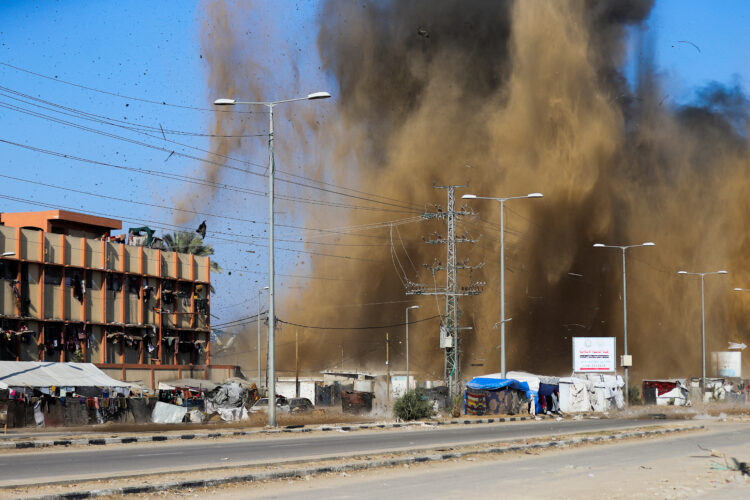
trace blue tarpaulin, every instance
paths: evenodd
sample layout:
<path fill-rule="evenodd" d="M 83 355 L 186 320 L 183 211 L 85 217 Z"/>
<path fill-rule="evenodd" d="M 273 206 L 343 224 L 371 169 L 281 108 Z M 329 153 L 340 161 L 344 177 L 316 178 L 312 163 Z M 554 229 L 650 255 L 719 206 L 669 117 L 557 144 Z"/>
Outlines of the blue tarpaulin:
<path fill-rule="evenodd" d="M 476 377 L 466 384 L 466 387 L 470 389 L 481 390 L 498 390 L 509 386 L 512 389 L 523 391 L 527 394 L 530 390 L 527 382 L 522 382 L 512 379 L 498 379 L 494 378 Z"/>
<path fill-rule="evenodd" d="M 470 381 L 466 386 L 464 397 L 464 407 L 467 414 L 479 415 L 494 414 L 514 414 L 522 412 L 527 403 L 527 395 L 531 392 L 527 383 L 512 379 L 503 379 L 487 377 L 477 377 Z"/>

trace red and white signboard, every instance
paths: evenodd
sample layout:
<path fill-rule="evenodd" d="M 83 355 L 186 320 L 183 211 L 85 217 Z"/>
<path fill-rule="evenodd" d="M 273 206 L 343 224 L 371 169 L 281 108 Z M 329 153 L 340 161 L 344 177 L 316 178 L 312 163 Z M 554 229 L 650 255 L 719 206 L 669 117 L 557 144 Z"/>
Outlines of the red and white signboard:
<path fill-rule="evenodd" d="M 614 337 L 573 337 L 573 372 L 590 372 L 594 373 L 603 372 L 615 372 L 616 366 L 616 346 Z"/>

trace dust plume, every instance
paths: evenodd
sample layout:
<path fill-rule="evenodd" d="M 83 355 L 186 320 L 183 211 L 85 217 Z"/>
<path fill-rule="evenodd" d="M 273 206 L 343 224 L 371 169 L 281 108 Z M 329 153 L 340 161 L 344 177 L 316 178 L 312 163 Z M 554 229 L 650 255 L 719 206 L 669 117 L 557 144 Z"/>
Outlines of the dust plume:
<path fill-rule="evenodd" d="M 202 16 L 211 21 L 201 25 L 201 57 L 210 69 L 206 73 L 207 81 L 206 108 L 217 98 L 235 98 L 243 100 L 260 100 L 261 88 L 259 82 L 267 73 L 265 66 L 260 58 L 248 58 L 248 54 L 262 49 L 249 42 L 253 39 L 246 36 L 248 23 L 241 23 L 235 14 L 236 6 L 221 1 L 205 3 Z M 231 159 L 245 159 L 252 146 L 262 146 L 262 142 L 254 141 L 242 136 L 266 131 L 266 114 L 262 110 L 226 106 L 217 108 L 208 125 L 208 131 L 211 135 L 209 149 L 213 154 L 207 157 L 208 162 L 201 162 L 197 167 L 199 176 L 210 184 L 227 181 L 227 175 L 221 165 L 227 165 L 248 170 L 248 166 Z M 173 196 L 174 207 L 182 211 L 174 211 L 174 224 L 183 226 L 194 218 L 183 210 L 199 210 L 217 196 L 217 188 L 210 185 L 190 188 Z"/>
<path fill-rule="evenodd" d="M 687 376 L 700 373 L 700 282 L 675 272 L 727 269 L 731 275 L 706 278 L 706 310 L 709 351 L 722 349 L 728 340 L 747 342 L 747 297 L 729 292 L 733 286 L 750 287 L 747 258 L 750 241 L 744 229 L 749 217 L 748 103 L 739 86 L 710 85 L 688 106 L 672 105 L 662 92 L 649 36 L 641 34 L 641 55 L 636 82 L 627 83 L 623 73 L 627 31 L 641 29 L 652 8 L 652 1 L 497 1 L 330 2 L 321 4 L 318 46 L 324 69 L 338 84 L 335 113 L 322 125 L 317 137 L 326 144 L 325 169 L 332 180 L 399 201 L 399 212 L 315 209 L 307 217 L 307 226 L 359 226 L 406 218 L 445 203 L 445 193 L 432 185 L 470 184 L 456 192 L 498 197 L 543 192 L 544 200 L 513 200 L 506 204 L 506 299 L 508 367 L 548 374 L 569 373 L 572 336 L 617 336 L 618 353 L 622 352 L 621 254 L 617 250 L 592 248 L 593 242 L 622 245 L 654 241 L 657 246 L 627 251 L 629 350 L 634 357 L 633 377 Z M 308 325 L 355 326 L 403 323 L 405 306 L 419 304 L 410 314 L 413 321 L 443 313 L 445 305 L 432 297 L 404 296 L 403 277 L 433 286 L 433 276 L 420 265 L 445 259 L 445 248 L 424 244 L 420 236 L 445 229 L 434 220 L 400 226 L 394 246 L 400 262 L 392 261 L 388 228 L 319 240 L 348 245 L 326 247 L 326 252 L 363 260 L 312 257 L 312 274 L 346 280 L 314 282 L 301 293 L 289 293 L 278 312 L 279 319 Z M 463 377 L 498 371 L 499 271 L 499 207 L 492 201 L 471 201 L 478 218 L 464 218 L 458 231 L 482 237 L 477 245 L 459 244 L 458 257 L 486 263 L 484 269 L 461 274 L 462 285 L 470 279 L 488 282 L 482 295 L 460 299 L 461 324 L 474 328 L 462 334 Z M 301 330 L 303 368 L 313 371 L 336 366 L 384 371 L 385 330 Z M 426 377 L 441 378 L 443 366 L 436 319 L 410 326 L 411 369 Z M 404 328 L 390 328 L 392 369 L 403 369 Z M 286 370 L 294 367 L 294 350 L 280 348 L 279 363 Z M 284 339 L 294 338 L 294 327 L 282 326 Z M 444 273 L 437 273 L 437 285 L 444 284 Z"/>

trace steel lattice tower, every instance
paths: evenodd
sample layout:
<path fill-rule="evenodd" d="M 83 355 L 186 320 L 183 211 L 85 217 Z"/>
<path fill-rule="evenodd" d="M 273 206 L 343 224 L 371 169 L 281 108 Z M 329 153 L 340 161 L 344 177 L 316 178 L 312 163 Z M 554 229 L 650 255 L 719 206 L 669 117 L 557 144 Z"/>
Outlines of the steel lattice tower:
<path fill-rule="evenodd" d="M 444 378 L 449 388 L 451 397 L 458 392 L 458 384 L 461 379 L 460 360 L 460 330 L 467 329 L 459 327 L 459 316 L 458 297 L 462 295 L 475 295 L 479 294 L 484 283 L 480 282 L 475 282 L 463 287 L 459 287 L 458 280 L 458 269 L 475 269 L 483 265 L 471 266 L 466 262 L 459 264 L 457 260 L 456 244 L 464 242 L 475 242 L 468 235 L 456 236 L 456 223 L 462 216 L 473 215 L 473 212 L 462 209 L 456 212 L 455 205 L 455 189 L 468 186 L 456 185 L 434 186 L 435 189 L 447 189 L 447 208 L 444 212 L 438 207 L 436 212 L 428 212 L 423 215 L 427 219 L 435 218 L 445 221 L 447 229 L 446 237 L 436 234 L 429 239 L 424 239 L 427 244 L 446 244 L 446 264 L 437 263 L 427 267 L 432 270 L 433 276 L 437 271 L 446 270 L 446 284 L 444 288 L 434 288 L 430 289 L 423 285 L 410 282 L 406 294 L 439 295 L 444 295 L 446 301 L 445 312 L 440 329 L 440 347 L 444 349 Z"/>

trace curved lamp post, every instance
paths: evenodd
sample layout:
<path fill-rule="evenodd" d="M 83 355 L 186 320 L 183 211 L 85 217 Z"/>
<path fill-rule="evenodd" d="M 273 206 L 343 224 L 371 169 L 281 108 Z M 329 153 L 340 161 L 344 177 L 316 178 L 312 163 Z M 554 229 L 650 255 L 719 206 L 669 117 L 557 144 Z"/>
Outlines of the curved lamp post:
<path fill-rule="evenodd" d="M 267 372 L 269 380 L 268 387 L 268 426 L 276 427 L 276 399 L 275 376 L 275 306 L 274 283 L 275 274 L 274 259 L 274 176 L 275 172 L 274 157 L 274 130 L 273 113 L 274 107 L 280 104 L 298 101 L 324 99 L 332 96 L 327 92 L 315 92 L 304 97 L 274 101 L 239 101 L 235 99 L 222 98 L 214 100 L 214 105 L 255 105 L 267 107 L 269 112 L 269 231 L 269 280 L 268 343 L 268 361 Z"/>
<path fill-rule="evenodd" d="M 501 292 L 500 311 L 501 321 L 500 319 L 501 341 L 500 345 L 501 351 L 501 376 L 505 379 L 506 371 L 505 326 L 506 321 L 505 314 L 505 280 L 504 257 L 504 205 L 505 201 L 516 199 L 535 198 L 542 198 L 543 194 L 539 192 L 521 196 L 499 198 L 493 197 L 483 197 L 472 194 L 464 194 L 461 199 L 481 199 L 498 201 L 500 204 L 500 219 L 501 225 L 500 238 L 501 242 L 500 259 L 500 286 Z"/>
<path fill-rule="evenodd" d="M 676 274 L 681 275 L 691 275 L 700 276 L 701 280 L 701 304 L 702 326 L 702 385 L 701 389 L 705 393 L 706 375 L 706 346 L 705 323 L 705 295 L 704 291 L 705 275 L 725 275 L 729 272 L 725 270 L 721 270 L 710 272 L 690 272 L 681 270 Z"/>
<path fill-rule="evenodd" d="M 629 404 L 629 368 L 630 364 L 628 356 L 628 341 L 627 318 L 627 297 L 626 274 L 626 260 L 625 255 L 627 249 L 637 247 L 644 247 L 655 246 L 654 242 L 644 242 L 646 243 L 624 246 L 612 245 L 608 245 L 600 243 L 595 243 L 592 247 L 599 248 L 616 248 L 622 250 L 622 274 L 623 296 L 623 318 L 624 340 L 624 356 L 622 364 L 624 368 L 625 396 L 625 405 Z"/>

